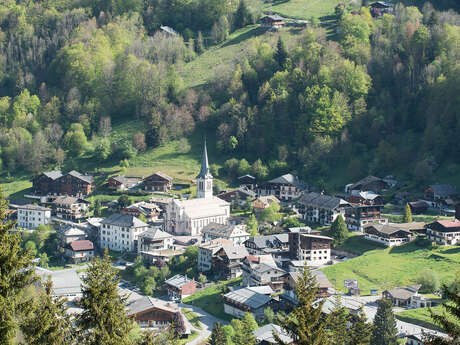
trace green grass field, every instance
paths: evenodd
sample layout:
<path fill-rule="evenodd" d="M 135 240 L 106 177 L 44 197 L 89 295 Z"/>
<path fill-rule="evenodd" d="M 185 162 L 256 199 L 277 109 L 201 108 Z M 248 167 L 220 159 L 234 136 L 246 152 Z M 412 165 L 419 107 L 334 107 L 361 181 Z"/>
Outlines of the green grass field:
<path fill-rule="evenodd" d="M 194 327 L 200 330 L 202 329 L 202 326 L 200 321 L 200 317 L 195 313 L 191 310 L 186 308 L 182 308 L 182 311 L 185 316 L 190 322 Z"/>
<path fill-rule="evenodd" d="M 350 260 L 327 267 L 323 271 L 336 288 L 345 291 L 343 287 L 343 281 L 346 279 L 357 279 L 362 294 L 368 294 L 370 289 L 376 289 L 383 290 L 416 282 L 419 275 L 426 269 L 432 269 L 438 274 L 441 282 L 450 282 L 454 277 L 456 269 L 455 268 L 460 267 L 460 247 L 449 247 L 427 248 L 419 247 L 414 243 L 410 243 L 403 246 L 391 248 L 366 251 L 363 255 Z"/>
<path fill-rule="evenodd" d="M 396 318 L 402 321 L 414 324 L 434 330 L 439 331 L 443 330 L 432 321 L 431 315 L 428 308 L 417 308 L 419 309 L 414 309 L 402 311 L 395 314 Z M 431 308 L 434 313 L 441 314 L 444 310 L 441 305 L 435 307 Z"/>
<path fill-rule="evenodd" d="M 221 319 L 229 321 L 233 318 L 229 315 L 225 314 L 224 307 L 222 299 L 222 295 L 226 292 L 226 287 L 237 285 L 241 282 L 241 278 L 236 278 L 226 281 L 220 282 L 208 288 L 202 290 L 188 297 L 183 300 L 184 303 L 189 304 L 196 306 L 213 315 Z"/>
<path fill-rule="evenodd" d="M 292 0 L 284 1 L 280 1 L 266 2 L 264 6 L 264 11 L 267 12 L 277 13 L 283 16 L 299 19 L 309 19 L 313 17 L 319 18 L 325 16 L 330 15 L 334 13 L 334 8 L 343 0 Z"/>
<path fill-rule="evenodd" d="M 358 233 L 351 233 L 349 238 L 345 242 L 344 244 L 337 248 L 337 249 L 346 251 L 351 253 L 360 255 L 372 250 L 383 249 L 384 247 L 373 241 L 368 240 L 364 238 L 365 237 Z M 324 234 L 327 236 L 327 232 Z"/>

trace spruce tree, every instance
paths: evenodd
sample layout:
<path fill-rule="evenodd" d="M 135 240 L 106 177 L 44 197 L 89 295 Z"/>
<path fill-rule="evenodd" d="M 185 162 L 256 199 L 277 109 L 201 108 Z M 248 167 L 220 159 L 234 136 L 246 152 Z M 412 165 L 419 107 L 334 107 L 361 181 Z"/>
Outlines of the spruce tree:
<path fill-rule="evenodd" d="M 403 223 L 409 223 L 413 221 L 412 216 L 411 208 L 410 207 L 408 203 L 406 203 L 404 213 L 403 219 Z"/>
<path fill-rule="evenodd" d="M 450 338 L 450 339 L 435 336 L 427 335 L 424 343 L 427 345 L 456 345 L 460 344 L 460 293 L 453 291 L 444 285 L 442 288 L 443 294 L 447 301 L 442 304 L 442 306 L 446 311 L 442 314 L 436 314 L 430 309 L 431 318 L 433 319 L 435 323 L 439 325 Z"/>
<path fill-rule="evenodd" d="M 280 69 L 283 69 L 285 66 L 286 61 L 288 57 L 288 53 L 285 46 L 284 42 L 280 36 L 278 39 L 277 45 L 277 49 L 274 57 L 278 64 Z"/>
<path fill-rule="evenodd" d="M 72 344 L 71 319 L 67 313 L 66 299 L 52 296 L 52 282 L 49 280 L 44 283 L 44 291 L 40 291 L 38 298 L 33 303 L 31 307 L 31 312 L 22 324 L 22 332 L 25 340 L 28 345 L 51 345 Z"/>
<path fill-rule="evenodd" d="M 279 325 L 284 329 L 294 341 L 295 345 L 325 345 L 329 343 L 329 339 L 326 330 L 327 321 L 322 314 L 323 301 L 315 303 L 318 292 L 318 287 L 316 279 L 312 274 L 308 267 L 305 266 L 297 282 L 296 293 L 298 301 L 298 305 L 288 314 L 280 313 Z M 279 338 L 277 334 L 273 334 L 278 345 L 285 345 L 285 343 Z"/>
<path fill-rule="evenodd" d="M 334 221 L 331 227 L 330 234 L 333 239 L 333 247 L 337 247 L 341 245 L 345 242 L 348 237 L 348 230 L 344 220 L 342 216 L 340 214 Z"/>
<path fill-rule="evenodd" d="M 118 287 L 119 279 L 106 250 L 105 254 L 103 258 L 94 257 L 88 267 L 86 276 L 82 279 L 83 283 L 82 290 L 83 295 L 80 304 L 83 309 L 77 320 L 77 324 L 79 328 L 79 336 L 82 344 L 89 345 L 124 345 L 131 344 L 129 334 L 133 327 L 133 321 L 126 316 L 125 303 L 128 297 L 119 296 L 118 291 Z"/>
<path fill-rule="evenodd" d="M 32 255 L 26 250 L 21 248 L 21 239 L 18 233 L 10 233 L 16 223 L 6 220 L 7 203 L 0 188 L 0 345 L 9 345 L 13 344 L 15 338 L 19 327 L 17 320 L 24 318 L 30 301 L 24 298 L 24 289 L 34 282 L 35 278 L 34 270 L 32 268 Z"/>
<path fill-rule="evenodd" d="M 361 307 L 358 314 L 352 327 L 349 341 L 349 345 L 369 345 L 373 327 L 372 323 L 368 323 L 367 318 L 362 306 Z"/>
<path fill-rule="evenodd" d="M 218 322 L 214 324 L 212 332 L 207 344 L 210 345 L 225 345 L 227 344 L 227 340 L 224 332 L 223 331 L 221 324 Z"/>
<path fill-rule="evenodd" d="M 330 336 L 330 345 L 346 345 L 349 340 L 349 334 L 347 331 L 347 323 L 348 311 L 344 308 L 342 304 L 340 295 L 336 295 L 334 302 L 333 309 L 332 309 L 328 319 L 328 332 Z"/>
<path fill-rule="evenodd" d="M 385 299 L 381 299 L 378 303 L 378 307 L 377 312 L 374 319 L 374 327 L 371 338 L 370 345 L 397 345 L 398 343 L 397 330 L 395 317 L 393 313 L 391 301 Z"/>
<path fill-rule="evenodd" d="M 244 27 L 249 24 L 250 24 L 251 20 L 251 15 L 245 0 L 241 0 L 239 4 L 238 8 L 235 14 L 235 20 L 234 18 L 235 26 L 236 28 L 240 28 Z"/>

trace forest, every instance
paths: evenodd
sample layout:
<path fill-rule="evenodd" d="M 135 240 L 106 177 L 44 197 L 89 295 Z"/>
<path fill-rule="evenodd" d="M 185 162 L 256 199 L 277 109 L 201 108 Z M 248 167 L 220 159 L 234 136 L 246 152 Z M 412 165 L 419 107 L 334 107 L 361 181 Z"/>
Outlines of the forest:
<path fill-rule="evenodd" d="M 459 61 L 460 47 L 460 15 L 448 8 L 457 6 L 447 1 L 415 6 L 396 5 L 394 15 L 386 15 L 379 19 L 372 18 L 367 7 L 352 11 L 346 6 L 338 6 L 333 16 L 337 26 L 325 27 L 315 20 L 299 34 L 277 39 L 276 46 L 260 41 L 241 58 L 238 64 L 216 69 L 212 82 L 196 88 L 187 88 L 182 77 L 182 68 L 212 46 L 226 40 L 232 31 L 257 22 L 262 14 L 256 1 L 184 0 L 84 0 L 80 1 L 49 0 L 45 1 L 7 1 L 0 4 L 0 167 L 2 176 L 14 175 L 19 171 L 34 174 L 48 168 L 72 167 L 76 156 L 88 160 L 121 162 L 172 140 L 187 136 L 199 129 L 218 139 L 214 143 L 226 160 L 223 172 L 230 177 L 249 172 L 263 178 L 292 170 L 324 187 L 328 176 L 344 170 L 349 178 L 358 178 L 367 173 L 380 175 L 398 173 L 420 182 L 430 180 L 440 169 L 451 175 L 460 175 Z M 116 140 L 109 136 L 113 122 L 142 122 L 141 130 L 128 139 Z M 162 25 L 168 25 L 178 33 L 171 35 L 161 30 Z"/>

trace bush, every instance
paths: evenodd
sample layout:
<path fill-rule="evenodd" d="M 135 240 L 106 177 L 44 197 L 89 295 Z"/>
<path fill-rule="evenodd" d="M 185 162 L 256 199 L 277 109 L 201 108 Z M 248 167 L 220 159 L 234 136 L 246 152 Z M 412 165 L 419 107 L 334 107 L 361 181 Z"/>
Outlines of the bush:
<path fill-rule="evenodd" d="M 417 283 L 421 284 L 420 292 L 423 293 L 432 293 L 438 291 L 440 287 L 439 277 L 438 276 L 434 271 L 427 269 L 421 273 L 417 280 Z"/>

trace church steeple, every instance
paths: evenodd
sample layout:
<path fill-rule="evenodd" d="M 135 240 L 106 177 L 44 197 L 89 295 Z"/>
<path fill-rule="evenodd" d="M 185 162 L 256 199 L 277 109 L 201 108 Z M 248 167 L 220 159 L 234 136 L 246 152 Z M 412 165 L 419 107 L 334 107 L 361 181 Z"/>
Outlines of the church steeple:
<path fill-rule="evenodd" d="M 213 177 L 210 172 L 207 153 L 206 140 L 204 142 L 204 148 L 200 173 L 197 176 L 197 183 L 198 187 L 197 192 L 197 198 L 207 198 L 212 197 L 212 181 Z"/>

